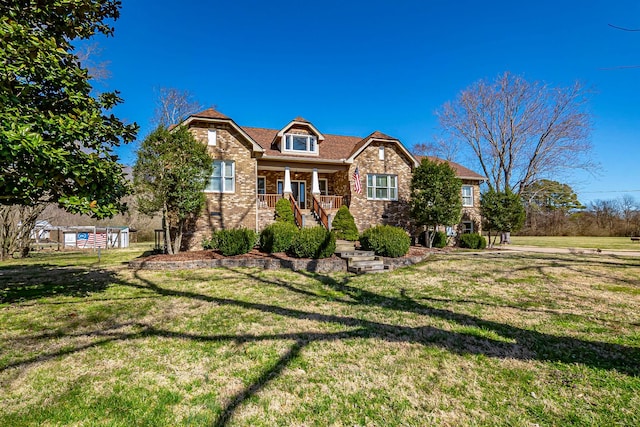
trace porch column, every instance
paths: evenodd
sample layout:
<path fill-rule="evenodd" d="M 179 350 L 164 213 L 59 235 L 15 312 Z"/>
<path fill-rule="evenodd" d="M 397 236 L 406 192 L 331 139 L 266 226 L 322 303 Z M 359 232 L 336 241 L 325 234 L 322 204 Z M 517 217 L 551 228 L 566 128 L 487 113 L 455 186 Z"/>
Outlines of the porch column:
<path fill-rule="evenodd" d="M 290 169 L 289 167 L 285 167 L 285 171 L 284 184 L 283 193 L 284 195 L 291 194 L 292 194 L 291 180 L 290 173 Z"/>
<path fill-rule="evenodd" d="M 320 195 L 318 172 L 317 168 L 314 168 L 312 174 L 312 194 L 315 195 Z"/>

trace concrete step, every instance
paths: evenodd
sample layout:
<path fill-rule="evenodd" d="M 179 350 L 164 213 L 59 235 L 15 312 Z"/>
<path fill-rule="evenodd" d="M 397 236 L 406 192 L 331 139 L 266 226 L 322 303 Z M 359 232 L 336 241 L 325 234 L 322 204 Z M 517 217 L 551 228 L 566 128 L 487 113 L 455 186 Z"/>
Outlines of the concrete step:
<path fill-rule="evenodd" d="M 348 266 L 348 271 L 360 274 L 364 273 L 383 272 L 385 271 L 385 267 L 381 260 L 379 263 L 371 264 L 364 262 L 357 262 L 353 264 L 355 265 Z"/>
<path fill-rule="evenodd" d="M 340 252 L 340 256 L 343 258 L 362 257 L 366 257 L 375 256 L 375 252 L 371 251 L 349 250 L 351 251 L 344 251 Z M 336 252 L 338 252 L 337 249 Z"/>
<path fill-rule="evenodd" d="M 379 258 L 372 256 L 350 256 L 348 257 L 342 256 L 343 259 L 347 259 L 349 265 L 356 262 L 369 261 L 374 261 Z"/>
<path fill-rule="evenodd" d="M 351 266 L 364 267 L 375 267 L 380 266 L 384 269 L 384 264 L 383 260 L 379 259 L 376 259 L 372 260 L 367 260 L 353 261 L 349 263 Z"/>

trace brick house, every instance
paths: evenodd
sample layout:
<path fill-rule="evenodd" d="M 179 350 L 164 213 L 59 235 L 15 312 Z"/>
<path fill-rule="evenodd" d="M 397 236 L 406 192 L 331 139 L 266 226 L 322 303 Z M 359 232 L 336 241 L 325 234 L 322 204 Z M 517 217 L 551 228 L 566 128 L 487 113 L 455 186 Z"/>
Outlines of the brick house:
<path fill-rule="evenodd" d="M 182 124 L 188 127 L 197 139 L 208 145 L 209 152 L 214 159 L 214 172 L 206 189 L 206 206 L 193 231 L 187 238 L 189 249 L 198 248 L 201 240 L 216 229 L 246 227 L 258 231 L 273 222 L 275 204 L 281 197 L 290 197 L 298 225 L 321 223 L 327 226 L 338 208 L 344 204 L 348 206 L 360 231 L 377 224 L 392 224 L 412 231 L 409 215 L 410 182 L 413 169 L 419 165 L 420 158 L 412 155 L 399 140 L 377 131 L 364 138 L 357 137 L 323 134 L 310 122 L 298 116 L 281 129 L 269 129 L 240 126 L 230 118 L 213 109 L 208 109 L 187 118 Z M 485 178 L 460 165 L 449 162 L 463 181 L 462 193 L 464 209 L 463 221 L 458 227 L 458 232 L 479 231 L 479 185 Z M 356 188 L 356 179 L 359 175 L 360 191 Z"/>

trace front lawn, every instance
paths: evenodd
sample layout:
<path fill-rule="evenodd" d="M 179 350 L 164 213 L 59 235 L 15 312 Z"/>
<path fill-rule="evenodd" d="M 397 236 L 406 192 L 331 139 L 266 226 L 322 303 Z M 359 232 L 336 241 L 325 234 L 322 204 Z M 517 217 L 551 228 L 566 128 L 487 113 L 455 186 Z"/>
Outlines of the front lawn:
<path fill-rule="evenodd" d="M 33 259 L 0 265 L 0 426 L 65 425 L 153 426 L 178 425 L 306 426 L 542 425 L 640 425 L 640 258 L 487 253 L 477 255 L 454 252 L 434 255 L 420 265 L 388 273 L 356 276 L 347 273 L 327 275 L 251 269 L 208 269 L 184 271 L 133 271 L 120 264 L 124 255 L 111 254 L 99 264 L 75 254 L 40 255 Z"/>
<path fill-rule="evenodd" d="M 610 250 L 627 250 L 640 251 L 640 243 L 632 241 L 629 237 L 605 237 L 583 236 L 512 236 L 511 239 L 513 245 L 545 247 L 560 248 L 580 248 Z"/>

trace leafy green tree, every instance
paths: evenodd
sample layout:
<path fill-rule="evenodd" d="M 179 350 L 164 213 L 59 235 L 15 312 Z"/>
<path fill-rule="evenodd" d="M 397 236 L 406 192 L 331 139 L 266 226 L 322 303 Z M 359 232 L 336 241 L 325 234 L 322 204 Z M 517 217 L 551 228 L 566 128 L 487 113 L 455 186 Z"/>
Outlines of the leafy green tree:
<path fill-rule="evenodd" d="M 491 230 L 501 232 L 501 237 L 500 244 L 506 244 L 510 243 L 510 233 L 518 231 L 524 223 L 525 217 L 525 210 L 519 195 L 514 193 L 508 189 L 503 192 L 498 192 L 491 188 L 483 194 L 481 200 L 481 212 L 485 223 L 485 227 L 489 232 L 489 238 L 491 235 Z"/>
<path fill-rule="evenodd" d="M 579 201 L 577 195 L 570 186 L 553 180 L 541 179 L 524 188 L 521 194 L 527 215 L 527 227 L 529 232 L 555 235 L 562 234 L 571 213 L 586 208 Z"/>
<path fill-rule="evenodd" d="M 461 191 L 462 183 L 452 168 L 445 162 L 436 162 L 425 158 L 420 165 L 414 171 L 411 183 L 411 214 L 418 226 L 432 227 L 435 231 L 439 225 L 451 225 L 456 224 L 461 220 L 462 206 Z M 428 246 L 432 246 L 435 233 L 429 233 Z"/>
<path fill-rule="evenodd" d="M 133 171 L 135 189 L 139 210 L 149 216 L 162 211 L 168 253 L 178 253 L 181 248 L 183 234 L 188 223 L 195 220 L 201 212 L 205 201 L 203 191 L 212 172 L 213 162 L 207 151 L 207 146 L 197 141 L 185 127 L 180 126 L 172 131 L 160 126 L 142 142 Z"/>
<path fill-rule="evenodd" d="M 130 190 L 121 166 L 113 152 L 114 147 L 134 140 L 137 132 L 137 124 L 127 125 L 108 111 L 123 101 L 116 92 L 93 95 L 89 72 L 83 67 L 74 51 L 72 42 L 93 37 L 98 34 L 109 36 L 114 32 L 111 22 L 119 17 L 120 1 L 112 0 L 52 0 L 48 1 L 21 1 L 3 2 L 0 6 L 0 135 L 0 204 L 33 206 L 39 203 L 56 203 L 70 212 L 88 214 L 100 218 L 113 216 L 127 207 L 120 201 Z"/>

